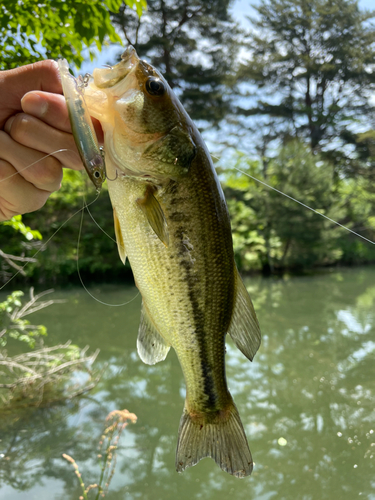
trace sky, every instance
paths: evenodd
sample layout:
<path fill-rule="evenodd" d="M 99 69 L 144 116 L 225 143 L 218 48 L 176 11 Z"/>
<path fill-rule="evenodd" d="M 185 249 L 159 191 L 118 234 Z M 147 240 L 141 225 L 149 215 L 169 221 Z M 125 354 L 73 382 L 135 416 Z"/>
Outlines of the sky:
<path fill-rule="evenodd" d="M 119 46 L 111 46 L 104 49 L 93 62 L 88 62 L 83 64 L 80 71 L 81 74 L 92 73 L 93 69 L 107 63 L 114 63 L 120 51 Z M 254 14 L 254 11 L 251 5 L 259 5 L 260 0 L 235 0 L 231 9 L 233 17 L 244 27 L 249 27 L 249 24 L 245 16 L 250 16 Z M 371 10 L 375 8 L 375 0 L 359 0 L 359 8 Z"/>

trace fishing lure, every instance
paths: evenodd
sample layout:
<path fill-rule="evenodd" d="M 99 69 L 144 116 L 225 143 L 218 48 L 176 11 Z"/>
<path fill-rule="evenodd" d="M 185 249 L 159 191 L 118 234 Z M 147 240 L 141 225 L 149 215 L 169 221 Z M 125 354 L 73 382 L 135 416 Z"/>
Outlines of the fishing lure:
<path fill-rule="evenodd" d="M 72 131 L 75 142 L 82 161 L 85 168 L 98 193 L 99 193 L 102 185 L 106 177 L 104 160 L 99 146 L 93 124 L 84 99 L 83 93 L 83 89 L 85 85 L 85 80 L 81 78 L 77 79 L 70 74 L 68 62 L 64 59 L 59 59 L 58 63 L 62 84 L 64 96 L 66 100 Z"/>

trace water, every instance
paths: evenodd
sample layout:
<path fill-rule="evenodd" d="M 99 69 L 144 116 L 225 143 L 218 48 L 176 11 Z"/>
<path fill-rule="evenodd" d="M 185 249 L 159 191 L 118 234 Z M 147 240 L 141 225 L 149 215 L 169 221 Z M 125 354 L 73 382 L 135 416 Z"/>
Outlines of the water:
<path fill-rule="evenodd" d="M 95 458 L 104 420 L 110 410 L 126 408 L 138 416 L 138 423 L 127 427 L 121 440 L 116 470 L 107 499 L 181 500 L 202 499 L 292 499 L 311 500 L 364 498 L 375 500 L 375 268 L 362 268 L 327 272 L 317 276 L 278 280 L 255 278 L 247 280 L 263 332 L 262 347 L 251 364 L 228 340 L 227 373 L 230 388 L 240 412 L 255 463 L 252 477 L 238 480 L 222 472 L 211 459 L 206 459 L 180 475 L 174 471 L 174 458 L 178 427 L 184 400 L 184 382 L 175 354 L 171 351 L 165 361 L 153 367 L 144 365 L 138 358 L 135 348 L 141 301 L 139 296 L 130 304 L 121 308 L 109 308 L 95 302 L 80 288 L 56 292 L 54 296 L 67 301 L 34 314 L 33 321 L 48 326 L 50 345 L 71 339 L 79 345 L 102 349 L 96 365 L 109 365 L 96 388 L 84 397 L 50 408 L 35 410 L 2 420 L 2 441 L 0 445 L 0 499 L 5 500 L 79 499 L 80 489 L 72 467 L 61 458 L 62 452 L 72 455 L 78 463 L 86 484 L 98 481 L 99 471 Z M 137 295 L 135 287 L 103 286 L 89 289 L 103 301 L 115 303 L 123 302 Z"/>

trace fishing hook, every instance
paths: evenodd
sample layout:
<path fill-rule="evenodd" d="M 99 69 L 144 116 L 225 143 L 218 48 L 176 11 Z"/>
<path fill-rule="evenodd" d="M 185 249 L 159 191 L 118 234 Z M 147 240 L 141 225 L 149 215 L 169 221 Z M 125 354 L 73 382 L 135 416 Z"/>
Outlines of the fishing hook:
<path fill-rule="evenodd" d="M 105 176 L 107 180 L 111 181 L 115 181 L 118 177 L 118 171 L 116 168 L 116 174 L 114 179 L 109 178 L 106 171 L 105 169 Z M 104 162 L 105 158 L 105 151 L 103 147 L 104 146 L 100 146 L 100 152 L 102 156 Z"/>
<path fill-rule="evenodd" d="M 109 178 L 107 174 L 108 173 L 105 173 L 106 179 L 109 181 L 115 181 L 118 177 L 118 171 L 116 168 L 116 175 L 114 179 Z"/>

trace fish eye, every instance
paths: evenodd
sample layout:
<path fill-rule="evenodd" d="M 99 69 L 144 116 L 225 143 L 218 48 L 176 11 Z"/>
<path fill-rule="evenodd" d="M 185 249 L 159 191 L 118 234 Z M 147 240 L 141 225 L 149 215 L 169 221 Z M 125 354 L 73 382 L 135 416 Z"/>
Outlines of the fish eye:
<path fill-rule="evenodd" d="M 154 77 L 150 77 L 146 82 L 146 89 L 149 94 L 155 96 L 159 96 L 163 95 L 165 91 L 165 87 L 162 81 L 158 78 Z"/>

